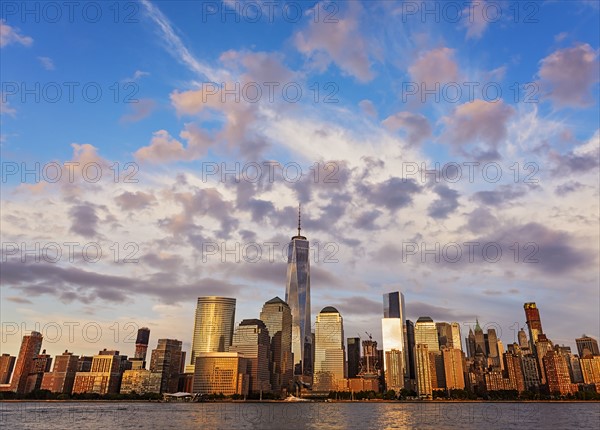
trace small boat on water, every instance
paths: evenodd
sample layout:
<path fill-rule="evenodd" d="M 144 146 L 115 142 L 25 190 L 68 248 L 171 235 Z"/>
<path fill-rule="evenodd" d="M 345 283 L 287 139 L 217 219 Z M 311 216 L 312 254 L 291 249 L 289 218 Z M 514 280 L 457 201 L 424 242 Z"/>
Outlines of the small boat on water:
<path fill-rule="evenodd" d="M 284 401 L 289 402 L 310 402 L 310 400 L 297 397 L 293 395 L 289 395 L 288 397 L 284 399 Z"/>

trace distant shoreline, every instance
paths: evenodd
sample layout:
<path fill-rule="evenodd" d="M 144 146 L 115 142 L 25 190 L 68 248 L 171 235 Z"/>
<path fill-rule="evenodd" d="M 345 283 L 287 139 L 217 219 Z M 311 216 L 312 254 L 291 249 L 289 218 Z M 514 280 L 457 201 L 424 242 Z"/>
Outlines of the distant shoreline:
<path fill-rule="evenodd" d="M 35 400 L 37 399 L 25 400 L 6 399 L 0 401 L 0 403 L 171 403 L 175 404 L 190 403 L 198 403 L 209 404 L 213 403 L 224 404 L 265 403 L 281 403 L 285 404 L 310 403 L 371 403 L 414 404 L 433 404 L 462 403 L 600 403 L 600 400 L 404 400 L 400 401 L 396 400 L 332 400 L 328 401 L 320 400 L 312 400 L 296 402 L 292 402 L 283 400 L 224 400 L 199 402 L 180 402 L 174 401 L 168 402 L 156 400 L 115 400 L 95 399 L 79 400 L 75 399 L 61 400 Z"/>

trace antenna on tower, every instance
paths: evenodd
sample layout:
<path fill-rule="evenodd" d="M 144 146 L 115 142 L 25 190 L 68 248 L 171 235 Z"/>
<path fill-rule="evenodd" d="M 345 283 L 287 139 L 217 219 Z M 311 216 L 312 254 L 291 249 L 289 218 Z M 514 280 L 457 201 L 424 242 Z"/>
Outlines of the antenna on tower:
<path fill-rule="evenodd" d="M 301 234 L 301 205 L 299 202 L 298 211 L 298 236 L 302 235 Z"/>

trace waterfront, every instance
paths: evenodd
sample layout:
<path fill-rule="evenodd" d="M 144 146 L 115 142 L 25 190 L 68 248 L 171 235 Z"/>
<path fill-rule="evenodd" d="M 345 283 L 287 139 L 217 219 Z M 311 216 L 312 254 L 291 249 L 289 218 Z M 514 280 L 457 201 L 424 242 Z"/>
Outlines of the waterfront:
<path fill-rule="evenodd" d="M 155 428 L 160 429 L 309 429 L 473 429 L 581 429 L 598 429 L 600 421 L 600 402 L 434 402 L 400 403 L 366 402 L 340 403 L 289 403 L 275 402 L 253 403 L 180 403 L 110 402 L 1 402 L 0 407 L 0 422 L 3 428 L 19 429 L 64 428 L 92 429 L 113 427 L 123 429 Z"/>

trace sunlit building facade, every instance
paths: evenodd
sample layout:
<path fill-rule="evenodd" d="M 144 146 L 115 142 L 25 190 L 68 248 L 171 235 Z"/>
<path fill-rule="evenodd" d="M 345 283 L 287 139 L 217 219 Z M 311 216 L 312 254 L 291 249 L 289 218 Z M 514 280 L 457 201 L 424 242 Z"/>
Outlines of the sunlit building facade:
<path fill-rule="evenodd" d="M 236 299 L 223 297 L 209 296 L 198 298 L 195 316 L 194 332 L 193 334 L 190 363 L 195 364 L 195 358 L 199 353 L 212 352 L 227 352 L 231 344 L 233 335 L 236 303 Z"/>
<path fill-rule="evenodd" d="M 408 366 L 408 347 L 404 297 L 402 293 L 397 292 L 383 294 L 383 308 L 382 329 L 383 352 L 384 360 L 383 365 L 385 384 L 387 390 L 393 390 L 397 392 L 405 387 L 410 376 Z"/>
<path fill-rule="evenodd" d="M 315 355 L 314 378 L 314 385 L 313 390 L 329 392 L 336 389 L 338 383 L 344 379 L 345 357 L 343 319 L 341 315 L 337 309 L 327 305 L 317 316 L 315 326 Z"/>
<path fill-rule="evenodd" d="M 234 333 L 233 340 L 230 352 L 237 352 L 243 354 L 247 361 L 247 372 L 249 376 L 249 391 L 257 393 L 271 391 L 269 366 L 270 344 L 270 340 L 269 333 L 263 321 L 256 319 L 246 319 L 241 322 Z"/>
<path fill-rule="evenodd" d="M 270 339 L 270 351 L 269 364 L 271 389 L 277 392 L 288 389 L 293 376 L 292 335 L 292 319 L 291 310 L 288 304 L 277 296 L 264 304 L 259 318 L 265 323 Z"/>
<path fill-rule="evenodd" d="M 28 375 L 33 371 L 34 363 L 34 359 L 40 353 L 43 337 L 41 333 L 33 331 L 29 335 L 23 336 L 19 354 L 17 358 L 11 383 L 11 391 L 21 394 L 25 393 L 27 388 Z"/>
<path fill-rule="evenodd" d="M 247 360 L 242 354 L 235 352 L 210 352 L 208 353 L 200 353 L 196 356 L 193 383 L 193 389 L 194 393 L 203 394 L 217 394 L 221 393 L 227 396 L 235 394 L 242 395 L 247 395 L 249 386 L 249 376 L 247 373 Z"/>
<path fill-rule="evenodd" d="M 298 234 L 292 237 L 288 249 L 288 257 L 285 301 L 290 306 L 292 317 L 292 348 L 294 363 L 294 375 L 299 375 L 308 383 L 312 383 L 313 365 L 312 361 L 313 351 L 313 346 L 311 330 L 310 272 L 309 243 L 306 237 L 301 235 L 300 216 L 299 211 L 298 228 Z"/>

